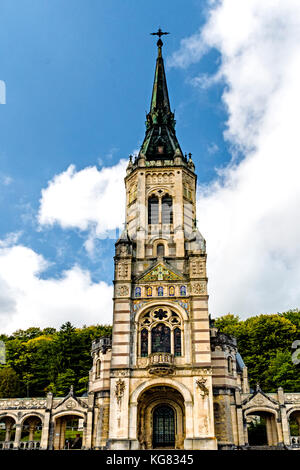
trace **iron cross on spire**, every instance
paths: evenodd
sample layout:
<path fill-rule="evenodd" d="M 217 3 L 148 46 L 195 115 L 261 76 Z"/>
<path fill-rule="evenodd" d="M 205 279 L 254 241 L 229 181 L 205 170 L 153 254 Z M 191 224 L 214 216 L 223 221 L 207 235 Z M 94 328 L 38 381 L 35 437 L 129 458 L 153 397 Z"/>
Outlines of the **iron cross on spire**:
<path fill-rule="evenodd" d="M 160 27 L 157 32 L 149 33 L 152 35 L 156 35 L 160 38 L 159 39 L 157 43 L 157 45 L 161 47 L 163 44 L 163 42 L 161 40 L 161 36 L 164 35 L 171 34 L 168 32 L 163 32 Z"/>

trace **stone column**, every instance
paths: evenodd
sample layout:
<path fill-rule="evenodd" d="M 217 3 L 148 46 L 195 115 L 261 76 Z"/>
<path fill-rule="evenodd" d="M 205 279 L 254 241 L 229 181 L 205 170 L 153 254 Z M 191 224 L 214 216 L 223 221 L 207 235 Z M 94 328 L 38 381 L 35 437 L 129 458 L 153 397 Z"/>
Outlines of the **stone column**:
<path fill-rule="evenodd" d="M 36 422 L 34 419 L 29 421 L 29 434 L 28 441 L 33 441 L 34 439 L 34 435 L 36 428 Z"/>
<path fill-rule="evenodd" d="M 283 445 L 283 434 L 282 423 L 280 419 L 278 417 L 278 419 L 275 423 L 275 428 L 277 440 L 277 444 Z"/>
<path fill-rule="evenodd" d="M 41 449 L 46 450 L 48 449 L 49 433 L 50 429 L 50 411 L 46 411 L 42 425 L 42 429 L 40 447 Z"/>
<path fill-rule="evenodd" d="M 278 400 L 280 404 L 280 408 L 281 422 L 282 432 L 283 442 L 286 446 L 290 444 L 290 439 L 289 424 L 287 416 L 285 404 L 285 400 L 283 388 L 280 387 L 278 390 Z"/>
<path fill-rule="evenodd" d="M 248 368 L 246 367 L 244 367 L 242 373 L 243 371 L 243 377 L 242 388 L 243 393 L 249 393 L 249 389 L 248 372 Z"/>
<path fill-rule="evenodd" d="M 235 393 L 236 413 L 237 432 L 238 440 L 238 445 L 243 446 L 245 445 L 245 442 L 248 442 L 244 432 L 243 411 L 242 412 L 241 398 L 239 390 L 236 390 Z"/>
<path fill-rule="evenodd" d="M 94 398 L 94 394 L 90 393 L 88 397 L 88 404 L 89 406 L 87 414 L 86 423 L 86 434 L 84 446 L 85 449 L 91 449 L 92 447 L 92 439 L 93 419 L 93 412 Z"/>
<path fill-rule="evenodd" d="M 244 430 L 243 434 L 244 436 L 244 440 L 245 444 L 249 444 L 248 428 L 247 423 L 246 417 L 244 415 L 243 420 L 243 426 Z"/>
<path fill-rule="evenodd" d="M 186 439 L 193 439 L 194 435 L 194 428 L 193 409 L 193 403 L 191 402 L 185 402 L 186 422 Z"/>
<path fill-rule="evenodd" d="M 296 415 L 295 417 L 298 427 L 298 436 L 300 436 L 300 415 Z"/>
<path fill-rule="evenodd" d="M 14 449 L 18 449 L 20 444 L 21 437 L 22 431 L 22 424 L 18 423 L 16 426 L 15 438 L 13 447 Z"/>
<path fill-rule="evenodd" d="M 272 446 L 273 444 L 273 440 L 272 423 L 272 417 L 269 415 L 265 417 L 266 427 L 267 434 L 267 438 L 268 446 Z"/>
<path fill-rule="evenodd" d="M 9 442 L 11 439 L 11 434 L 13 423 L 13 421 L 9 419 L 8 418 L 5 422 L 5 431 L 6 429 L 5 438 L 5 442 Z"/>
<path fill-rule="evenodd" d="M 132 440 L 136 440 L 137 438 L 137 404 L 135 401 L 134 403 L 130 403 L 129 414 L 129 423 L 130 421 L 129 430 L 129 439 Z"/>
<path fill-rule="evenodd" d="M 60 432 L 59 441 L 59 447 L 60 449 L 64 449 L 65 443 L 65 436 L 66 426 L 67 422 L 65 418 L 61 418 Z"/>
<path fill-rule="evenodd" d="M 185 355 L 186 359 L 186 363 L 188 364 L 192 362 L 192 354 L 191 335 L 191 323 L 188 319 L 188 321 L 184 321 L 184 348 L 183 352 Z"/>

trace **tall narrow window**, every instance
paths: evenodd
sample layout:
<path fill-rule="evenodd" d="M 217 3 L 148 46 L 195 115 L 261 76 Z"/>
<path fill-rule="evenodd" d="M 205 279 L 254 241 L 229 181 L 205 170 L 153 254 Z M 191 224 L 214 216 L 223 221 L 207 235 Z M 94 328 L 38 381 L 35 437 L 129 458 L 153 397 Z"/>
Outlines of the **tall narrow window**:
<path fill-rule="evenodd" d="M 158 244 L 157 247 L 157 256 L 159 257 L 163 257 L 165 253 L 165 248 L 163 244 Z"/>
<path fill-rule="evenodd" d="M 155 196 L 151 196 L 148 200 L 148 224 L 158 224 L 159 222 L 159 202 L 157 197 Z"/>
<path fill-rule="evenodd" d="M 177 356 L 181 356 L 181 332 L 180 328 L 175 328 L 174 331 L 174 355 Z"/>
<path fill-rule="evenodd" d="M 147 357 L 148 355 L 148 331 L 147 329 L 143 329 L 141 332 L 141 357 Z"/>
<path fill-rule="evenodd" d="M 173 212 L 172 201 L 172 197 L 168 195 L 164 195 L 162 199 L 162 223 L 165 224 L 172 224 L 173 222 Z"/>
<path fill-rule="evenodd" d="M 165 352 L 170 353 L 171 351 L 170 336 L 170 328 L 165 325 L 161 323 L 152 329 L 152 353 L 157 352 Z"/>
<path fill-rule="evenodd" d="M 99 378 L 101 373 L 101 361 L 99 358 L 96 363 L 96 378 Z"/>

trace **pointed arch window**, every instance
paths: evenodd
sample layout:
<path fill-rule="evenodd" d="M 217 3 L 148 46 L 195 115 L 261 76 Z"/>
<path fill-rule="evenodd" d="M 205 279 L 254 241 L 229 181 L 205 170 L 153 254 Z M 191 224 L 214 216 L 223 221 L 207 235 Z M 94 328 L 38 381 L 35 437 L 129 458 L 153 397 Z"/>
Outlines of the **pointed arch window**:
<path fill-rule="evenodd" d="M 143 329 L 141 332 L 141 357 L 147 357 L 148 355 L 148 331 L 147 329 Z"/>
<path fill-rule="evenodd" d="M 150 196 L 148 200 L 148 224 L 158 224 L 159 222 L 159 201 L 157 196 Z"/>
<path fill-rule="evenodd" d="M 181 356 L 181 329 L 179 328 L 175 328 L 174 331 L 174 355 L 177 356 Z"/>
<path fill-rule="evenodd" d="M 168 195 L 166 195 L 162 197 L 162 223 L 165 224 L 172 224 L 173 222 L 173 210 L 172 197 Z"/>

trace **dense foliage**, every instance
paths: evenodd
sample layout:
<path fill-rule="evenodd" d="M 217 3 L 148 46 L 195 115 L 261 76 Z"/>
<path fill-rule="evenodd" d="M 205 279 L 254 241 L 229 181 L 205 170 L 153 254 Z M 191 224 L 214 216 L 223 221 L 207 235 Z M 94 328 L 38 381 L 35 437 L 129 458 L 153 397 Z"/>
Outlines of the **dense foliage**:
<path fill-rule="evenodd" d="M 76 394 L 81 395 L 87 391 L 87 387 L 89 371 L 92 365 L 91 350 L 91 342 L 96 338 L 111 334 L 111 327 L 99 325 L 80 328 L 76 328 L 68 322 L 62 325 L 58 332 L 53 328 L 40 329 L 33 327 L 26 330 L 18 330 L 10 336 L 0 334 L 0 340 L 5 341 L 6 351 L 6 364 L 0 367 L 0 397 L 44 396 L 48 391 L 52 391 L 56 396 L 65 396 L 73 384 Z M 237 316 L 230 314 L 222 316 L 215 321 L 215 326 L 220 330 L 237 338 L 239 351 L 249 371 L 250 384 L 253 389 L 258 381 L 263 390 L 270 392 L 275 391 L 280 385 L 287 392 L 300 392 L 300 365 L 292 364 L 292 342 L 300 339 L 300 310 L 293 310 L 288 312 L 271 315 L 261 315 L 242 320 Z"/>
<path fill-rule="evenodd" d="M 65 396 L 69 390 L 71 385 L 74 385 L 74 390 L 79 396 L 87 391 L 88 375 L 92 365 L 91 350 L 91 342 L 96 338 L 111 334 L 111 327 L 98 325 L 80 328 L 76 328 L 67 322 L 57 331 L 53 328 L 47 328 L 43 330 L 33 327 L 26 330 L 18 330 L 10 336 L 0 334 L 0 340 L 4 341 L 6 348 L 6 364 L 0 367 L 0 397 L 18 397 L 31 396 L 42 397 L 51 390 L 56 396 Z"/>
<path fill-rule="evenodd" d="M 215 321 L 215 325 L 219 330 L 236 337 L 239 351 L 248 369 L 250 384 L 251 388 L 255 388 L 256 383 L 259 383 L 262 389 L 268 392 L 275 392 L 279 387 L 283 387 L 284 391 L 289 392 L 300 392 L 300 364 L 297 365 L 292 362 L 292 343 L 296 340 L 300 340 L 300 311 L 297 309 L 282 313 L 267 315 L 261 315 L 252 317 L 242 320 L 237 316 L 230 314 L 222 316 Z"/>

